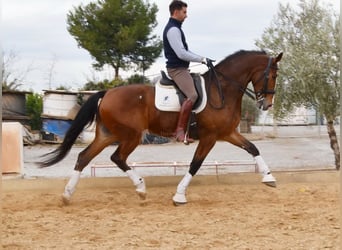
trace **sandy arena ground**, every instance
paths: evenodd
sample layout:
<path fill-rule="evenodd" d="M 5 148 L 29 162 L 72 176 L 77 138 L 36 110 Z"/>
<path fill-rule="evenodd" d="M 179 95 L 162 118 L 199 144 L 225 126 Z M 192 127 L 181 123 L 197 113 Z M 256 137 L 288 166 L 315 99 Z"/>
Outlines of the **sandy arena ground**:
<path fill-rule="evenodd" d="M 4 249 L 164 249 L 234 249 L 273 250 L 284 249 L 303 250 L 340 249 L 340 204 L 339 200 L 340 176 L 334 169 L 334 160 L 327 136 L 302 137 L 307 130 L 301 131 L 297 128 L 291 131 L 294 135 L 282 132 L 286 137 L 253 141 L 270 167 L 278 181 L 278 188 L 267 187 L 260 183 L 260 175 L 253 173 L 254 168 L 243 169 L 232 167 L 218 176 L 207 174 L 203 168 L 190 184 L 187 197 L 189 203 L 183 206 L 174 207 L 171 199 L 183 174 L 177 172 L 177 176 L 167 176 L 157 177 L 152 175 L 165 175 L 160 171 L 154 170 L 150 173 L 139 170 L 146 180 L 148 195 L 145 201 L 139 199 L 129 179 L 121 177 L 117 172 L 100 170 L 96 178 L 90 178 L 90 167 L 86 168 L 70 206 L 63 206 L 60 197 L 78 155 L 83 147 L 75 146 L 66 159 L 50 168 L 42 169 L 37 168 L 34 163 L 43 154 L 49 152 L 54 148 L 42 146 L 24 148 L 24 160 L 23 179 L 2 179 L 2 245 Z M 157 146 L 140 145 L 130 158 L 130 162 L 190 161 L 197 145 L 179 146 L 171 143 Z M 250 156 L 244 151 L 226 143 L 218 143 L 206 159 L 210 161 L 240 160 L 251 160 Z M 110 146 L 96 158 L 93 163 L 108 163 L 114 148 Z"/>
<path fill-rule="evenodd" d="M 4 249 L 254 249 L 339 249 L 340 245 L 339 239 L 340 229 L 339 218 L 340 214 L 338 197 L 339 187 L 339 172 L 326 170 L 301 173 L 274 173 L 278 181 L 278 188 L 267 187 L 260 183 L 259 175 L 251 173 L 225 175 L 221 176 L 196 176 L 188 189 L 188 204 L 176 207 L 170 201 L 181 176 L 161 177 L 146 177 L 148 196 L 146 201 L 139 200 L 128 178 L 83 178 L 69 206 L 63 206 L 60 198 L 66 179 L 37 179 L 25 180 L 21 179 L 3 180 L 2 219 L 2 243 Z"/>

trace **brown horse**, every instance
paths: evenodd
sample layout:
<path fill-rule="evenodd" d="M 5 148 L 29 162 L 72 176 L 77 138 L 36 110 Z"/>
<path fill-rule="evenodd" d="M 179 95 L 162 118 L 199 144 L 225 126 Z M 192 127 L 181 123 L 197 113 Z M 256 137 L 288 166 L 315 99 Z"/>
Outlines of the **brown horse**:
<path fill-rule="evenodd" d="M 128 166 L 126 162 L 127 158 L 140 143 L 144 131 L 163 136 L 171 136 L 175 130 L 179 112 L 167 112 L 158 110 L 155 106 L 155 87 L 140 84 L 118 87 L 105 91 L 101 91 L 94 94 L 84 103 L 68 131 L 62 144 L 55 150 L 47 155 L 48 159 L 40 163 L 42 167 L 52 165 L 60 161 L 67 155 L 75 141 L 86 125 L 92 123 L 96 118 L 96 136 L 92 143 L 79 154 L 73 173 L 65 188 L 63 195 L 63 201 L 67 204 L 75 190 L 80 177 L 81 172 L 93 158 L 97 155 L 106 147 L 117 141 L 118 145 L 116 150 L 111 156 L 112 161 L 131 178 L 138 194 L 144 199 L 146 192 L 144 179 Z M 262 51 L 240 51 L 227 57 L 203 75 L 208 96 L 208 102 L 203 111 L 196 115 L 199 142 L 191 163 L 189 171 L 180 182 L 173 200 L 175 204 L 183 204 L 187 202 L 185 194 L 192 177 L 196 174 L 209 152 L 218 140 L 227 141 L 245 150 L 254 157 L 258 170 L 263 176 L 262 182 L 270 186 L 276 186 L 276 181 L 255 145 L 242 136 L 237 130 L 240 121 L 242 97 L 246 90 L 248 83 L 252 82 L 258 107 L 267 110 L 272 104 L 278 67 L 277 63 L 282 59 L 282 52 L 276 57 L 271 57 Z"/>

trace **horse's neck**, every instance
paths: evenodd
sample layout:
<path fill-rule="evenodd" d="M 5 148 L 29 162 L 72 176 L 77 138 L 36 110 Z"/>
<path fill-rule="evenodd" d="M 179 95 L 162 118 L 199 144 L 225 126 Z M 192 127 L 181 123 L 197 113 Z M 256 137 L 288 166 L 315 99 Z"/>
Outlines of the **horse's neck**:
<path fill-rule="evenodd" d="M 248 83 L 252 73 L 251 68 L 247 62 L 242 61 L 236 64 L 230 63 L 228 63 L 224 65 L 220 65 L 218 69 L 225 77 L 225 78 L 239 83 L 243 86 L 247 86 Z"/>
<path fill-rule="evenodd" d="M 250 80 L 252 72 L 247 67 L 243 65 L 238 67 L 234 67 L 234 65 L 228 65 L 224 67 L 220 66 L 217 70 L 217 72 L 221 72 L 219 74 L 220 81 L 224 84 L 222 85 L 227 85 L 230 92 L 233 88 L 241 90 L 246 88 Z"/>

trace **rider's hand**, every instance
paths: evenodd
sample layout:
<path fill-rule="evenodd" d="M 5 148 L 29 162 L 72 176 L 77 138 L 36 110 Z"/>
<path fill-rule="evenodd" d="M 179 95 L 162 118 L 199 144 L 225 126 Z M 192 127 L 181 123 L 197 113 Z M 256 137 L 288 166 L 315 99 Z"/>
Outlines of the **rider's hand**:
<path fill-rule="evenodd" d="M 207 65 L 209 69 L 210 68 L 213 68 L 214 67 L 213 62 L 214 62 L 216 61 L 208 58 L 203 58 L 202 63 Z"/>

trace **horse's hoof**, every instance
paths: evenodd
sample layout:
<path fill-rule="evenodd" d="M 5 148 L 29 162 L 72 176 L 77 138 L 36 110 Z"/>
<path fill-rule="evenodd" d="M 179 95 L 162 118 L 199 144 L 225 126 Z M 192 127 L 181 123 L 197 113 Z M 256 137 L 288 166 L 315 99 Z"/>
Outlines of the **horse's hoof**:
<path fill-rule="evenodd" d="M 269 174 L 265 175 L 262 180 L 262 184 L 263 183 L 268 186 L 272 187 L 276 187 L 276 180 L 270 172 Z"/>
<path fill-rule="evenodd" d="M 264 184 L 270 187 L 272 187 L 276 188 L 276 182 L 274 181 L 270 181 L 272 182 L 263 182 Z"/>
<path fill-rule="evenodd" d="M 62 196 L 62 201 L 64 205 L 69 205 L 70 203 L 70 197 L 67 197 L 64 193 Z"/>
<path fill-rule="evenodd" d="M 145 200 L 147 196 L 146 192 L 136 191 L 136 192 L 140 198 L 141 200 Z"/>
<path fill-rule="evenodd" d="M 173 201 L 173 205 L 176 206 L 181 206 L 186 204 L 188 202 L 179 202 Z"/>
<path fill-rule="evenodd" d="M 271 173 L 269 173 L 265 175 L 264 176 L 262 179 L 262 183 L 266 184 L 268 186 L 272 187 L 276 187 L 276 180 Z"/>
<path fill-rule="evenodd" d="M 173 197 L 173 203 L 175 206 L 184 205 L 187 203 L 187 200 L 184 194 L 176 193 Z"/>

